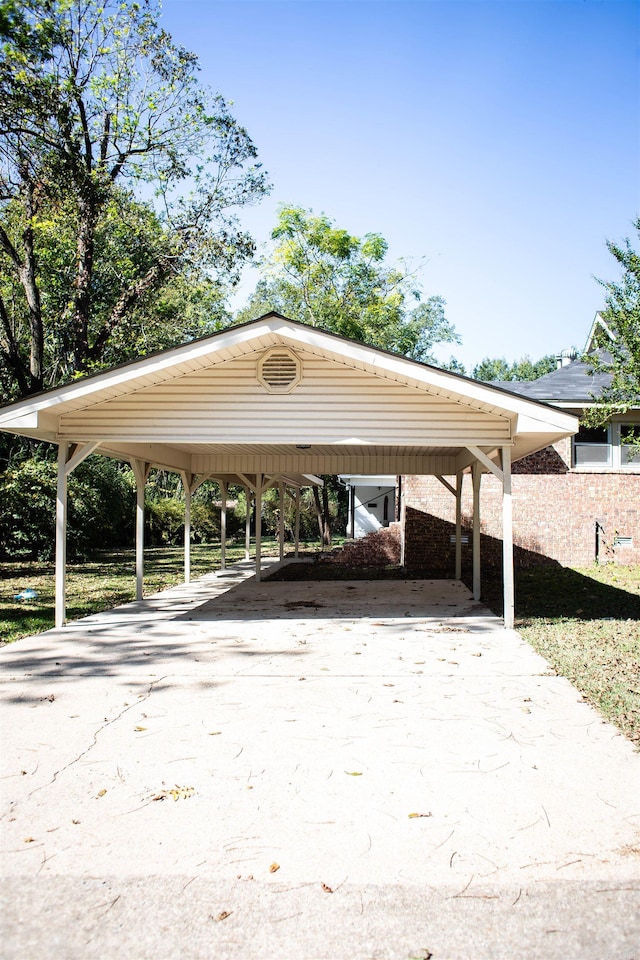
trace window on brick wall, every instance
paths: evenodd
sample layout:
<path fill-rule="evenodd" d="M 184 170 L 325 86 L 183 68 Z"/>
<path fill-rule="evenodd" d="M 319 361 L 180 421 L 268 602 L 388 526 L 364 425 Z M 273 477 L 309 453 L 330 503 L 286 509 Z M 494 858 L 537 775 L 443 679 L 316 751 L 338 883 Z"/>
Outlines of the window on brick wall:
<path fill-rule="evenodd" d="M 629 465 L 640 466 L 640 426 L 637 424 L 619 424 L 621 465 Z"/>
<path fill-rule="evenodd" d="M 577 468 L 584 467 L 599 468 L 606 467 L 622 469 L 640 467 L 640 425 L 613 423 L 605 427 L 594 428 L 582 427 L 573 439 L 573 465 Z"/>
<path fill-rule="evenodd" d="M 611 454 L 610 427 L 595 428 L 582 426 L 574 438 L 574 466 L 611 466 Z"/>

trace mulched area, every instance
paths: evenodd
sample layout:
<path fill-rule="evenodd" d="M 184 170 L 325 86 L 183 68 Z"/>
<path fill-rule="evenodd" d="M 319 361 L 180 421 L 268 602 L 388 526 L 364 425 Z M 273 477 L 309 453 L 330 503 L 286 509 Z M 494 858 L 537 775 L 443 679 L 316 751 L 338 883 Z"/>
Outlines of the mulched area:
<path fill-rule="evenodd" d="M 404 579 L 407 575 L 400 566 L 367 566 L 346 562 L 342 557 L 342 551 L 338 549 L 329 553 L 323 554 L 309 554 L 306 558 L 303 553 L 299 562 L 287 564 L 272 574 L 268 575 L 267 579 L 278 581 L 321 581 L 344 580 L 377 580 Z"/>

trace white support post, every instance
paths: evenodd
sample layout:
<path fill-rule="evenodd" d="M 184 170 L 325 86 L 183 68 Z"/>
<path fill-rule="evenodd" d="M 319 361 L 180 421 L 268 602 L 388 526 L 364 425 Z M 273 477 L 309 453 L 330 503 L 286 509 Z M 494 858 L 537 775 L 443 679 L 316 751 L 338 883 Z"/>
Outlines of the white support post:
<path fill-rule="evenodd" d="M 295 491 L 295 558 L 299 558 L 299 546 L 300 524 L 301 491 L 301 487 L 297 487 Z"/>
<path fill-rule="evenodd" d="M 284 484 L 281 480 L 278 485 L 279 491 L 279 559 L 281 563 L 284 558 L 284 534 L 285 530 L 284 519 L 284 508 L 285 504 L 284 489 Z"/>
<path fill-rule="evenodd" d="M 69 443 L 61 442 L 58 448 L 58 465 L 56 513 L 55 576 L 55 624 L 56 628 L 64 626 L 66 615 L 66 545 L 67 523 L 67 474 L 66 467 L 69 450 Z"/>
<path fill-rule="evenodd" d="M 69 475 L 81 463 L 99 446 L 98 442 L 71 445 L 67 442 L 60 442 L 58 452 L 58 470 L 56 504 L 56 537 L 55 550 L 56 558 L 55 581 L 55 627 L 62 627 L 66 619 L 66 563 L 67 541 L 67 483 Z"/>
<path fill-rule="evenodd" d="M 513 542 L 512 491 L 511 462 L 511 447 L 503 447 L 501 453 L 503 480 L 503 497 L 502 512 L 503 542 L 504 626 L 508 629 L 513 629 L 515 612 L 514 569 Z"/>
<path fill-rule="evenodd" d="M 400 535 L 401 539 L 400 548 L 400 567 L 404 570 L 406 566 L 406 501 L 404 488 L 404 484 L 403 484 L 400 491 Z"/>
<path fill-rule="evenodd" d="M 261 582 L 261 532 L 262 520 L 261 516 L 262 512 L 262 486 L 263 478 L 262 474 L 256 474 L 255 504 L 255 542 L 256 546 L 255 567 L 255 578 L 256 582 Z"/>
<path fill-rule="evenodd" d="M 482 473 L 480 464 L 477 460 L 473 463 L 472 472 L 473 498 L 473 594 L 474 600 L 480 600 L 481 594 L 481 567 L 480 534 L 480 489 Z"/>
<path fill-rule="evenodd" d="M 250 558 L 250 536 L 251 514 L 251 489 L 247 486 L 245 487 L 246 503 L 245 537 L 245 559 L 247 562 Z"/>
<path fill-rule="evenodd" d="M 146 481 L 150 470 L 150 464 L 142 461 L 132 460 L 132 466 L 136 480 L 136 600 L 143 600 L 144 552 L 144 525 L 145 511 L 144 506 Z"/>
<path fill-rule="evenodd" d="M 455 520 L 456 528 L 455 535 L 456 539 L 455 544 L 455 579 L 460 580 L 462 576 L 462 495 L 463 473 L 459 472 L 456 476 L 456 505 Z"/>
<path fill-rule="evenodd" d="M 191 507 L 193 483 L 194 479 L 190 473 L 182 472 L 181 476 L 183 484 L 185 496 L 184 546 L 184 580 L 185 584 L 190 584 L 191 564 Z"/>
<path fill-rule="evenodd" d="M 227 481 L 220 481 L 221 503 L 221 520 L 220 518 L 221 533 L 220 571 L 223 572 L 226 567 L 226 542 L 227 536 L 226 532 L 227 524 L 227 509 L 228 485 Z"/>

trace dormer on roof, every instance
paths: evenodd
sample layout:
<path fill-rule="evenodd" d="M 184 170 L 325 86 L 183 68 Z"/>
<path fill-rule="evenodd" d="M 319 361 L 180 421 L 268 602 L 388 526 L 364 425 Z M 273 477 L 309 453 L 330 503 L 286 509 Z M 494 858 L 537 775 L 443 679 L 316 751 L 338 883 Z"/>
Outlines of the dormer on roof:
<path fill-rule="evenodd" d="M 603 339 L 607 339 L 610 343 L 617 339 L 615 334 L 607 324 L 603 318 L 601 313 L 597 312 L 591 327 L 584 350 L 584 354 L 593 354 L 603 346 Z"/>

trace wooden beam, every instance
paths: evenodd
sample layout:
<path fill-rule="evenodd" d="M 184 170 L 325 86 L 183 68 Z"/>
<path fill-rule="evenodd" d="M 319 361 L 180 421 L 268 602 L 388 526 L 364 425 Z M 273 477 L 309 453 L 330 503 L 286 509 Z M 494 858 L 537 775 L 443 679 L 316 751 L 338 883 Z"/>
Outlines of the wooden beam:
<path fill-rule="evenodd" d="M 443 476 L 439 474 L 435 474 L 435 475 L 442 485 L 452 494 L 456 497 L 456 490 Z"/>
<path fill-rule="evenodd" d="M 503 478 L 503 473 L 499 466 L 492 460 L 478 447 L 469 445 L 467 447 L 468 451 L 501 481 Z"/>
<path fill-rule="evenodd" d="M 90 443 L 79 444 L 71 446 L 71 455 L 65 465 L 65 472 L 67 476 L 81 463 L 100 446 L 99 442 L 94 442 Z"/>

